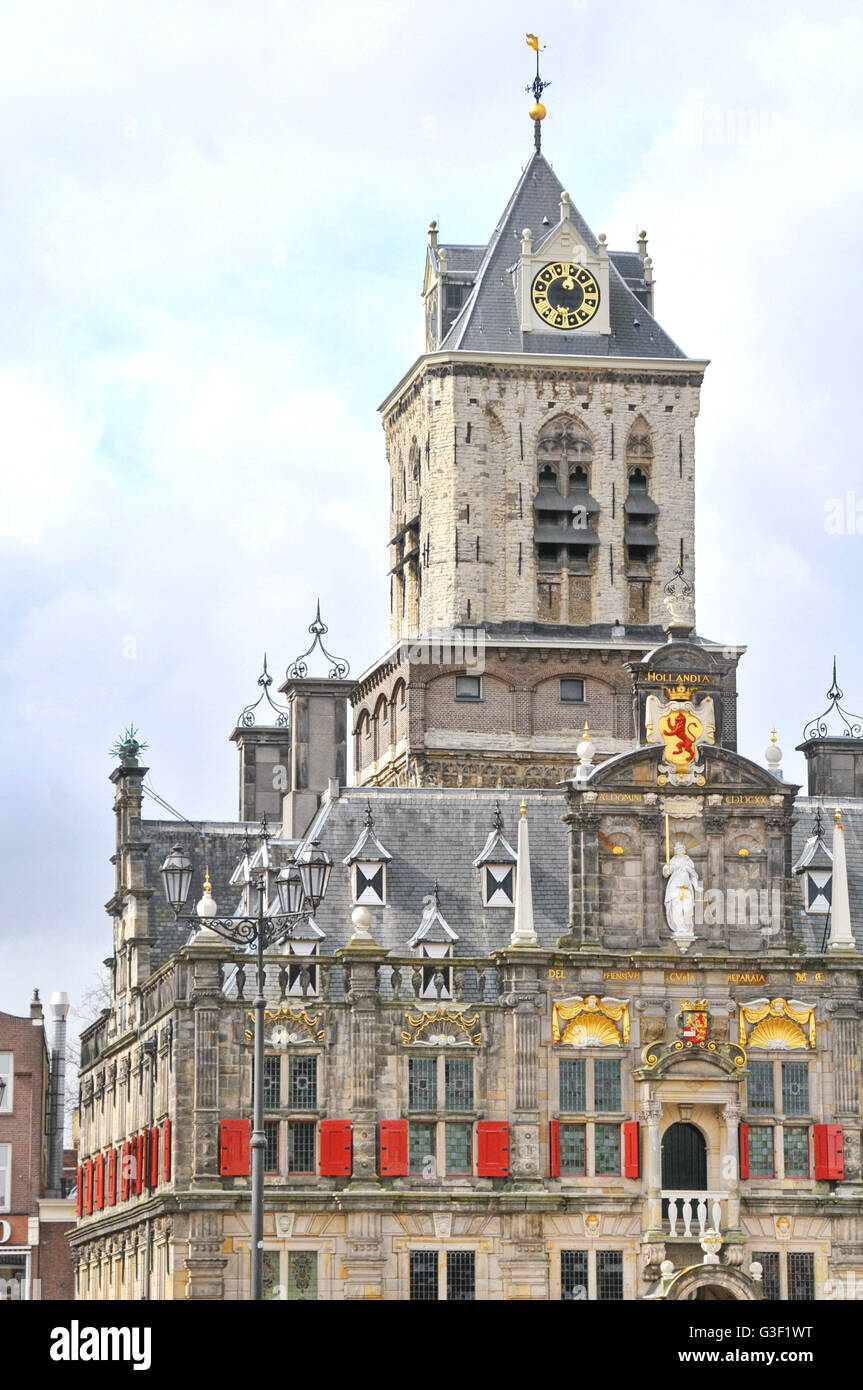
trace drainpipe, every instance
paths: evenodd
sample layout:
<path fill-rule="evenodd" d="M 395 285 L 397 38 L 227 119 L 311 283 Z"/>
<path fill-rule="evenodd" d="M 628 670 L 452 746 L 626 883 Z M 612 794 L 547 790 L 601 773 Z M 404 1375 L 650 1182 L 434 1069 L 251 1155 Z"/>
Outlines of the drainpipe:
<path fill-rule="evenodd" d="M 47 1191 L 49 1195 L 58 1197 L 62 1195 L 63 1158 L 65 1119 L 66 1020 L 69 1010 L 69 998 L 65 992 L 55 992 L 50 998 L 50 1007 L 53 1024 L 51 1045 Z"/>

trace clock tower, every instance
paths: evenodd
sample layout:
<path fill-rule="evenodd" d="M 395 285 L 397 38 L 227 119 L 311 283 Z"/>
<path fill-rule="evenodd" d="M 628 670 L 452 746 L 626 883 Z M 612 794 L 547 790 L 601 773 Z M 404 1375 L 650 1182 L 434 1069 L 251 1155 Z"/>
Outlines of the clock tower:
<path fill-rule="evenodd" d="M 633 250 L 614 251 L 591 230 L 541 150 L 542 84 L 532 107 L 535 147 L 487 244 L 443 243 L 436 223 L 430 225 L 423 288 L 426 350 L 381 404 L 391 482 L 389 590 L 392 646 L 361 678 L 353 694 L 355 776 L 360 784 L 554 786 L 570 771 L 586 724 L 599 758 L 630 750 L 637 744 L 630 665 L 667 641 L 666 584 L 681 566 L 690 584 L 694 578 L 694 430 L 706 360 L 687 357 L 655 318 L 653 268 L 644 232 Z M 716 663 L 725 696 L 718 741 L 735 747 L 735 669 L 740 649 L 697 638 Z"/>

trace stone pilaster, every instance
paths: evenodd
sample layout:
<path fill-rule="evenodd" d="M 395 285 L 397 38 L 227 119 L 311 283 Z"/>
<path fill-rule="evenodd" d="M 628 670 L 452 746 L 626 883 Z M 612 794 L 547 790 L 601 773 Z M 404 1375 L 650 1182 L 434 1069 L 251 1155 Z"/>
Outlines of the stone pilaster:
<path fill-rule="evenodd" d="M 388 953 L 371 940 L 351 943 L 336 954 L 350 970 L 350 989 L 346 997 L 350 1008 L 351 1067 L 351 1116 L 353 1128 L 353 1159 L 352 1178 L 354 1182 L 374 1182 L 377 1177 L 375 1136 L 376 1130 L 376 1065 L 378 969 Z"/>
<path fill-rule="evenodd" d="M 228 1262 L 222 1254 L 223 1232 L 223 1212 L 204 1209 L 193 1211 L 190 1215 L 188 1254 L 184 1262 L 189 1274 L 185 1296 L 189 1300 L 224 1300 L 224 1270 Z M 248 1255 L 246 1255 L 246 1276 L 248 1279 Z"/>
<path fill-rule="evenodd" d="M 192 987 L 190 997 L 193 1011 L 194 1031 L 194 1073 L 188 1079 L 193 1095 L 193 1144 L 192 1161 L 193 1185 L 213 1186 L 219 1175 L 219 1029 L 222 1001 L 220 959 L 223 949 L 218 943 L 187 947 L 192 963 Z"/>

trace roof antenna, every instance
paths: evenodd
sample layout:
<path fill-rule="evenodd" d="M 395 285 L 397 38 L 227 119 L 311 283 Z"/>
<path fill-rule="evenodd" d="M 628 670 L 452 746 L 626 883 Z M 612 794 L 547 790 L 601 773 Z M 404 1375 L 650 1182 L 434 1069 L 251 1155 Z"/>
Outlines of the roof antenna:
<path fill-rule="evenodd" d="M 534 103 L 529 110 L 529 114 L 534 123 L 534 141 L 535 151 L 538 155 L 541 150 L 541 123 L 547 113 L 546 108 L 541 99 L 545 88 L 551 84 L 540 77 L 540 47 L 544 50 L 546 45 L 540 46 L 537 36 L 529 33 L 526 36 L 526 44 L 536 52 L 536 74 L 533 82 L 526 87 L 525 91 L 533 94 Z"/>

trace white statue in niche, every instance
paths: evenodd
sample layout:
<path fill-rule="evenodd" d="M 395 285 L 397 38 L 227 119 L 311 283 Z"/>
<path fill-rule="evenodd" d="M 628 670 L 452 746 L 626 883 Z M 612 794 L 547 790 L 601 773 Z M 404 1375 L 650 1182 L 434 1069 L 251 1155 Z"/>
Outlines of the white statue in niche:
<path fill-rule="evenodd" d="M 662 869 L 663 876 L 668 879 L 665 894 L 665 912 L 670 931 L 680 948 L 685 951 L 695 938 L 694 925 L 696 893 L 701 887 L 693 862 L 687 853 L 683 841 L 677 841 L 674 845 L 674 854 Z"/>

